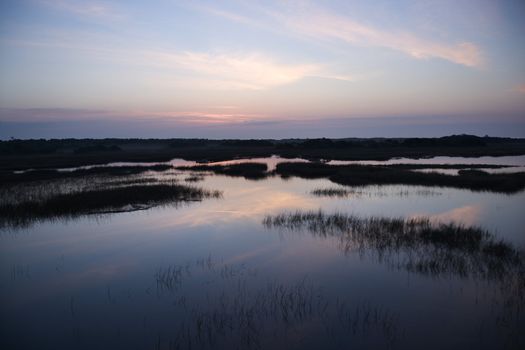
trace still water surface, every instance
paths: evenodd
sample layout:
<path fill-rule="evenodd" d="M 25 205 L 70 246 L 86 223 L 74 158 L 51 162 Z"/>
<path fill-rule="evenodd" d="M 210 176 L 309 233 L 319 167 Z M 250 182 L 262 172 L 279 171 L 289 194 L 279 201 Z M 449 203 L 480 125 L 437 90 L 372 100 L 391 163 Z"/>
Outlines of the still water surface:
<path fill-rule="evenodd" d="M 77 349 L 141 349 L 260 348 L 267 349 L 392 348 L 399 349 L 520 348 L 523 344 L 523 299 L 507 291 L 500 281 L 452 273 L 439 274 L 410 272 L 394 263 L 403 256 L 394 250 L 387 260 L 365 250 L 343 249 L 338 237 L 313 235 L 305 230 L 292 232 L 263 225 L 264 216 L 299 210 L 321 210 L 325 213 L 344 213 L 367 217 L 429 217 L 433 220 L 479 226 L 521 250 L 525 249 L 525 191 L 513 195 L 419 186 L 368 186 L 345 198 L 312 196 L 313 189 L 338 187 L 328 180 L 283 179 L 274 177 L 256 181 L 209 174 L 198 185 L 208 189 L 224 191 L 222 198 L 184 204 L 178 207 L 159 207 L 141 211 L 35 224 L 27 229 L 2 232 L 0 236 L 0 287 L 2 348 Z M 182 181 L 189 173 L 176 175 Z"/>

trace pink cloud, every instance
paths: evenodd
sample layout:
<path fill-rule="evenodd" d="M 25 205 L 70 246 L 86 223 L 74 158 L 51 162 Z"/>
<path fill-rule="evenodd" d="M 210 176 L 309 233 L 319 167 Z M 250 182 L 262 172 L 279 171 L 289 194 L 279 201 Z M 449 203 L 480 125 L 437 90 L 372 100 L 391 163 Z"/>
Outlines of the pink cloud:
<path fill-rule="evenodd" d="M 281 17 L 287 26 L 301 34 L 323 40 L 340 40 L 352 44 L 362 46 L 371 46 L 387 48 L 405 53 L 417 59 L 438 58 L 470 67 L 481 67 L 483 63 L 481 51 L 475 44 L 468 42 L 462 42 L 454 44 L 445 43 L 419 37 L 411 33 L 400 31 L 386 31 L 366 25 L 340 15 L 319 10 L 314 13 L 307 13 L 285 17 Z"/>

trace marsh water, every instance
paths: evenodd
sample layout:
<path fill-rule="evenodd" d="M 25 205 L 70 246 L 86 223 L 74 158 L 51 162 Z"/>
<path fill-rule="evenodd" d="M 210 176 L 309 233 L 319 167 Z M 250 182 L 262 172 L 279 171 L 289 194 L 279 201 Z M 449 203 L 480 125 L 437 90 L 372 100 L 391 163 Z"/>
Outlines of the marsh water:
<path fill-rule="evenodd" d="M 52 349 L 187 349 L 294 349 L 391 348 L 398 349 L 521 348 L 524 344 L 523 278 L 509 273 L 500 278 L 472 272 L 476 268 L 471 265 L 442 269 L 437 265 L 430 269 L 407 268 L 406 261 L 415 253 L 405 247 L 389 247 L 381 251 L 373 244 L 358 245 L 335 234 L 320 234 L 305 227 L 292 228 L 264 225 L 265 217 L 286 213 L 322 211 L 326 215 L 338 213 L 364 217 L 409 218 L 427 217 L 432 221 L 481 228 L 521 253 L 525 248 L 525 192 L 505 194 L 448 188 L 398 185 L 358 187 L 344 196 L 319 196 L 312 193 L 315 189 L 346 188 L 323 179 L 282 178 L 274 175 L 258 181 L 203 172 L 196 185 L 205 189 L 222 191 L 221 197 L 127 212 L 38 221 L 28 226 L 4 229 L 0 236 L 0 260 L 1 343 L 3 349 L 27 348 Z M 183 184 L 190 174 L 181 170 L 163 173 L 144 173 L 143 177 L 169 177 Z M 481 164 L 508 164 L 525 166 L 524 157 L 482 159 Z M 452 159 L 458 163 L 474 163 L 473 158 Z M 262 160 L 273 166 L 282 159 L 270 158 Z M 174 159 L 173 164 L 189 164 Z"/>

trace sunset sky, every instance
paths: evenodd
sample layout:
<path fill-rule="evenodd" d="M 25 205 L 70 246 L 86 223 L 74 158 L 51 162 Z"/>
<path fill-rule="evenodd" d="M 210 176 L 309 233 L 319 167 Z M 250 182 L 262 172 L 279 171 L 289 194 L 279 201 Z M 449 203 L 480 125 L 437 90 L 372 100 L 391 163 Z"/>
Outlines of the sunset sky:
<path fill-rule="evenodd" d="M 414 1 L 182 1 L 174 0 L 148 1 L 4 0 L 0 3 L 0 138 L 19 137 L 179 137 L 240 138 L 414 136 L 438 136 L 455 133 L 467 133 L 525 137 L 525 1 L 464 0 Z"/>

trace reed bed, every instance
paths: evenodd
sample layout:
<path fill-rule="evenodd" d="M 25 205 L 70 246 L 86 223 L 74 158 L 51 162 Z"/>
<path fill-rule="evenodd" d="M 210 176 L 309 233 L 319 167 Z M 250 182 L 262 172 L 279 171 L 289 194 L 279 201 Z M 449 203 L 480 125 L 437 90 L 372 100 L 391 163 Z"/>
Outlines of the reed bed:
<path fill-rule="evenodd" d="M 316 188 L 309 193 L 317 197 L 325 197 L 346 198 L 355 197 L 353 198 L 374 197 L 378 197 L 382 198 L 387 197 L 400 197 L 419 196 L 423 197 L 438 196 L 442 194 L 441 192 L 430 189 L 403 189 L 392 191 L 386 191 L 380 186 L 364 186 L 361 188 L 346 188 L 340 187 Z"/>
<path fill-rule="evenodd" d="M 328 238 L 332 237 L 337 239 L 338 245 L 345 253 L 356 251 L 362 254 L 372 254 L 380 261 L 390 263 L 388 265 L 434 276 L 445 275 L 453 275 L 462 277 L 475 276 L 491 279 L 501 279 L 519 270 L 519 276 L 523 277 L 524 253 L 505 242 L 497 239 L 487 231 L 477 227 L 469 227 L 452 223 L 443 223 L 435 222 L 426 217 L 409 218 L 363 217 L 339 213 L 327 214 L 321 211 L 297 211 L 265 217 L 263 221 L 264 227 L 299 232 L 308 232 L 317 237 Z"/>
<path fill-rule="evenodd" d="M 127 176 L 141 174 L 147 172 L 163 172 L 174 169 L 172 165 L 166 164 L 155 164 L 157 165 L 143 166 L 95 166 L 88 168 L 82 168 L 69 171 L 54 169 L 30 170 L 20 173 L 15 173 L 7 171 L 0 172 L 0 185 L 4 185 L 16 183 L 46 180 L 52 180 L 68 178 L 76 178 L 96 175 L 101 176 Z"/>
<path fill-rule="evenodd" d="M 184 166 L 177 167 L 178 170 L 191 171 L 201 171 L 212 172 L 216 174 L 225 175 L 233 177 L 243 177 L 247 179 L 254 180 L 264 179 L 269 175 L 268 170 L 267 164 L 263 163 L 251 162 L 242 162 L 242 163 L 226 165 L 206 165 Z"/>
<path fill-rule="evenodd" d="M 204 175 L 197 173 L 195 174 L 189 174 L 191 175 L 185 178 L 184 179 L 185 182 L 189 182 L 192 183 L 204 181 L 205 177 Z"/>
<path fill-rule="evenodd" d="M 480 170 L 460 170 L 458 175 L 449 175 L 431 172 L 429 173 L 412 171 L 418 167 L 405 168 L 394 165 L 379 166 L 354 164 L 350 165 L 333 165 L 318 163 L 285 162 L 277 164 L 274 173 L 284 178 L 293 177 L 298 177 L 310 179 L 326 178 L 337 184 L 352 186 L 381 185 L 413 185 L 467 189 L 474 191 L 487 191 L 503 193 L 515 193 L 525 189 L 525 172 L 507 173 L 498 173 L 490 174 Z"/>
<path fill-rule="evenodd" d="M 174 331 L 157 340 L 157 348 L 179 349 L 190 348 L 212 349 L 217 348 L 270 348 L 274 346 L 281 346 L 286 342 L 295 341 L 290 335 L 306 326 L 315 325 L 314 332 L 327 340 L 338 334 L 337 341 L 347 345 L 351 344 L 358 338 L 380 339 L 391 347 L 400 337 L 398 315 L 382 306 L 373 304 L 366 300 L 336 299 L 327 297 L 321 288 L 306 276 L 298 280 L 286 282 L 269 281 L 253 284 L 259 277 L 257 271 L 243 263 L 228 264 L 221 260 L 214 259 L 210 256 L 185 263 L 163 265 L 156 269 L 153 277 L 157 287 L 158 298 L 173 298 L 172 304 L 176 306 L 178 315 L 183 315 Z M 207 288 L 205 302 L 193 297 L 194 278 L 198 277 L 215 282 Z"/>
<path fill-rule="evenodd" d="M 9 227 L 24 227 L 38 221 L 49 219 L 70 218 L 93 214 L 102 214 L 114 212 L 146 209 L 154 206 L 175 204 L 190 201 L 199 201 L 206 198 L 219 198 L 222 194 L 218 191 L 210 191 L 195 187 L 168 183 L 147 185 L 141 184 L 110 188 L 97 189 L 86 191 L 59 194 L 42 200 L 29 200 L 19 203 L 1 203 L 0 208 L 0 228 Z"/>
<path fill-rule="evenodd" d="M 192 274 L 186 271 L 187 265 L 181 265 L 176 268 L 167 267 L 161 270 L 177 276 L 185 276 L 178 280 L 177 292 L 182 296 L 175 301 L 180 313 L 185 314 L 174 331 L 156 340 L 157 348 L 180 349 L 193 347 L 202 349 L 231 348 L 253 349 L 279 347 L 286 343 L 295 343 L 293 334 L 305 327 L 315 325 L 312 332 L 324 338 L 331 340 L 336 333 L 338 343 L 350 345 L 357 339 L 367 338 L 374 341 L 382 341 L 390 348 L 401 336 L 399 328 L 399 318 L 397 314 L 380 305 L 374 305 L 368 301 L 347 302 L 337 299 L 332 299 L 324 295 L 321 288 L 313 283 L 306 277 L 296 282 L 286 283 L 268 282 L 260 288 L 250 288 L 244 275 L 228 283 L 230 288 L 223 290 L 215 288 L 212 295 L 207 294 L 206 302 L 191 301 L 184 293 L 182 282 Z M 223 269 L 217 266 L 211 272 L 218 273 Z M 155 280 L 160 276 L 156 273 Z M 240 267 L 231 267 L 235 270 Z"/>
<path fill-rule="evenodd" d="M 406 271 L 434 278 L 467 279 L 488 283 L 494 287 L 501 310 L 500 322 L 511 331 L 521 327 L 525 321 L 522 311 L 525 306 L 525 252 L 504 241 L 496 239 L 494 235 L 478 227 L 469 227 L 452 223 L 440 223 L 424 217 L 407 219 L 402 218 L 362 217 L 344 214 L 326 214 L 321 211 L 309 211 L 305 212 L 291 212 L 265 217 L 262 223 L 268 228 L 275 228 L 280 230 L 300 233 L 305 232 L 322 239 L 333 239 L 337 247 L 345 254 L 359 254 L 360 258 L 372 259 L 393 269 Z"/>

